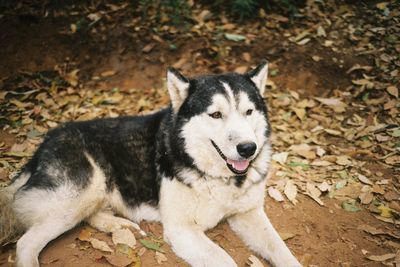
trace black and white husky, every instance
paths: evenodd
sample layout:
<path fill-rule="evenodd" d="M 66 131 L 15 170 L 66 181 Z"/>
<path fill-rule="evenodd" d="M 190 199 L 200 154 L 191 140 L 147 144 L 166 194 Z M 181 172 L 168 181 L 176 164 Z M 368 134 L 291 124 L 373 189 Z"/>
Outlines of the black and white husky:
<path fill-rule="evenodd" d="M 12 198 L 11 204 L 14 213 L 26 230 L 17 243 L 17 267 L 39 267 L 38 255 L 47 243 L 84 220 L 101 231 L 110 232 L 122 227 L 135 226 L 134 222 L 145 220 L 162 221 L 164 237 L 176 254 L 193 266 L 216 267 L 237 266 L 229 254 L 207 237 L 204 232 L 226 219 L 231 227 L 251 249 L 276 266 L 301 266 L 274 229 L 264 211 L 265 186 L 271 151 L 269 143 L 270 128 L 265 104 L 262 97 L 267 77 L 267 62 L 243 75 L 234 73 L 203 76 L 188 79 L 172 68 L 167 74 L 167 86 L 171 101 L 170 107 L 146 116 L 127 117 L 68 123 L 49 132 L 44 141 L 31 160 L 7 189 Z"/>

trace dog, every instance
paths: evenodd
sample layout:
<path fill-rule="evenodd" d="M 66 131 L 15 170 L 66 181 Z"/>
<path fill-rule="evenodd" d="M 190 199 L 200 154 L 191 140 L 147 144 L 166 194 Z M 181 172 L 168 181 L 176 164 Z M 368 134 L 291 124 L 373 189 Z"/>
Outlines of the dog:
<path fill-rule="evenodd" d="M 39 267 L 38 255 L 47 243 L 83 221 L 104 232 L 110 232 L 123 227 L 136 227 L 141 220 L 160 221 L 163 225 L 165 241 L 169 243 L 176 254 L 193 267 L 224 267 L 237 266 L 229 254 L 207 237 L 203 232 L 214 227 L 222 220 L 227 220 L 230 226 L 252 250 L 277 267 L 302 266 L 281 239 L 264 212 L 264 203 L 266 179 L 271 153 L 269 141 L 271 129 L 263 96 L 267 78 L 268 66 L 266 61 L 245 74 L 230 73 L 187 78 L 171 67 L 167 72 L 167 87 L 171 102 L 170 106 L 149 115 L 99 119 L 81 122 L 70 122 L 50 131 L 31 159 L 6 189 L 13 214 L 25 230 L 16 247 L 16 266 L 21 267 Z"/>

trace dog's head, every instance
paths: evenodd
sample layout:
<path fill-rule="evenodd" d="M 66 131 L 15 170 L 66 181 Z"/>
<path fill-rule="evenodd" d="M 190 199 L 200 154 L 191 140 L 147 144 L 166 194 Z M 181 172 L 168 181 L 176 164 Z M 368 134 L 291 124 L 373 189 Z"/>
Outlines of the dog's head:
<path fill-rule="evenodd" d="M 183 151 L 184 157 L 188 157 L 195 168 L 209 176 L 223 178 L 242 176 L 252 173 L 261 175 L 265 175 L 267 162 L 269 158 L 269 148 L 267 141 L 269 134 L 269 127 L 266 107 L 262 97 L 265 88 L 268 67 L 266 61 L 246 74 L 230 73 L 226 74 L 201 76 L 188 79 L 174 69 L 169 69 L 167 76 L 167 85 L 171 100 L 175 127 L 175 134 L 172 138 L 179 141 L 173 143 Z"/>

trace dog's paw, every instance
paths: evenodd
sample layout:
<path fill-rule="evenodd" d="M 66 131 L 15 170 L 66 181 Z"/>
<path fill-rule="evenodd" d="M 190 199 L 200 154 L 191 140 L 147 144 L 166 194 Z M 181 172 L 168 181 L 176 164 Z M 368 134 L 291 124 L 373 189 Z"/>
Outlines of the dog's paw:
<path fill-rule="evenodd" d="M 237 267 L 237 264 L 231 259 L 229 260 L 217 262 L 215 265 L 206 265 L 209 266 L 217 266 L 232 267 Z"/>
<path fill-rule="evenodd" d="M 40 267 L 40 265 L 37 257 L 32 256 L 28 255 L 18 255 L 16 258 L 15 266 L 20 267 Z"/>
<path fill-rule="evenodd" d="M 139 225 L 127 219 L 115 216 L 110 214 L 106 214 L 106 215 L 94 217 L 89 220 L 88 222 L 94 227 L 99 230 L 103 232 L 110 233 L 123 228 L 133 228 L 139 231 L 139 232 L 142 236 L 146 236 L 146 233 L 142 230 L 140 229 Z"/>
<path fill-rule="evenodd" d="M 228 254 L 224 253 L 213 253 L 216 255 L 209 255 L 211 256 L 206 259 L 206 264 L 205 262 L 204 266 L 212 266 L 231 267 L 237 267 L 237 265 L 235 262 Z"/>
<path fill-rule="evenodd" d="M 120 229 L 125 228 L 133 228 L 139 231 L 139 232 L 142 236 L 146 236 L 146 233 L 142 230 L 140 229 L 139 225 L 127 219 L 118 217 L 113 217 L 113 218 L 111 221 L 107 222 L 106 226 L 107 230 L 110 230 L 107 232 L 113 232 Z"/>
<path fill-rule="evenodd" d="M 237 265 L 232 258 L 229 257 L 229 259 L 224 261 L 225 262 L 223 262 L 220 264 L 215 266 L 222 266 L 233 267 L 237 267 Z"/>

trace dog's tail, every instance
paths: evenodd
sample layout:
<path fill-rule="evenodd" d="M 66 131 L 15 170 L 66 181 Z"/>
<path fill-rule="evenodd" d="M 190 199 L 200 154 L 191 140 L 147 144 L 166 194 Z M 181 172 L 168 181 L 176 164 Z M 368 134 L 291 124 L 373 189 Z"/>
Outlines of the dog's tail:
<path fill-rule="evenodd" d="M 18 221 L 12 208 L 12 203 L 14 195 L 19 188 L 24 185 L 29 177 L 29 174 L 23 172 L 18 175 L 12 182 L 9 186 L 0 189 L 0 248 L 8 244 L 16 242 L 17 240 L 23 232 L 23 225 Z"/>

